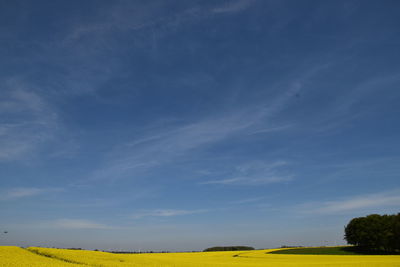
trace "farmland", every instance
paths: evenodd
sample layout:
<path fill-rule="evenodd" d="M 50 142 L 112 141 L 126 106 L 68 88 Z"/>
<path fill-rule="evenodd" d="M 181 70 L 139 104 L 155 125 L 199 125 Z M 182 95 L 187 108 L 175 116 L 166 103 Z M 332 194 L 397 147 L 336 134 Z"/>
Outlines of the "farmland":
<path fill-rule="evenodd" d="M 153 267 L 209 267 L 236 266 L 240 267 L 261 266 L 267 267 L 271 266 L 348 266 L 379 267 L 400 266 L 400 255 L 297 255 L 271 254 L 272 250 L 237 251 L 219 252 L 166 253 L 121 254 L 115 254 L 104 252 L 94 251 L 42 248 L 33 247 L 25 249 L 14 247 L 0 247 L 0 266 L 106 266 L 125 266 L 140 267 L 144 266 Z"/>
<path fill-rule="evenodd" d="M 34 267 L 39 266 L 57 266 L 64 267 L 72 266 L 70 267 L 76 266 L 80 266 L 79 264 L 75 264 L 69 263 L 48 257 L 44 257 L 36 254 L 24 249 L 18 247 L 8 246 L 0 246 L 0 266 L 30 266 Z"/>

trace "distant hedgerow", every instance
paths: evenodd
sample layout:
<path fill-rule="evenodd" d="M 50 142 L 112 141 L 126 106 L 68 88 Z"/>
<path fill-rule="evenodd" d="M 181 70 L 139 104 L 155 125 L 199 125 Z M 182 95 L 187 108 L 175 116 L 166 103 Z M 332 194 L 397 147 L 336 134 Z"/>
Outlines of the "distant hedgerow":
<path fill-rule="evenodd" d="M 217 246 L 215 247 L 211 247 L 204 250 L 204 252 L 215 251 L 235 251 L 250 250 L 254 250 L 254 248 L 253 247 L 245 246 Z"/>

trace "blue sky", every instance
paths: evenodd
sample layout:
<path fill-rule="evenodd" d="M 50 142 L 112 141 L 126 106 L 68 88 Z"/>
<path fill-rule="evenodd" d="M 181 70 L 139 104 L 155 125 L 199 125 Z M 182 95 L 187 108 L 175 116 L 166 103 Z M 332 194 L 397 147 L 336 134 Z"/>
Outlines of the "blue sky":
<path fill-rule="evenodd" d="M 399 103 L 400 99 L 400 25 L 398 1 L 274 1 L 249 0 L 193 1 L 0 1 L 0 192 L 1 228 L 10 232 L 0 237 L 0 245 L 76 247 L 92 249 L 151 250 L 198 250 L 217 245 L 249 245 L 260 248 L 288 245 L 328 245 L 343 244 L 343 227 L 351 218 L 372 213 L 396 213 L 400 207 Z"/>

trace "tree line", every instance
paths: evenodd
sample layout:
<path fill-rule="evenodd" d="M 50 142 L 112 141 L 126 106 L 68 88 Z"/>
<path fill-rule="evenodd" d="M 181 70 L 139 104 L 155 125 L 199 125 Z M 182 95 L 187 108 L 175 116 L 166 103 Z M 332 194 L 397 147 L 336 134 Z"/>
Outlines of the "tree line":
<path fill-rule="evenodd" d="M 400 212 L 396 215 L 383 215 L 373 214 L 363 217 L 353 218 L 345 227 L 345 239 L 348 243 L 359 247 L 366 250 L 381 252 L 400 252 Z"/>
<path fill-rule="evenodd" d="M 217 251 L 233 251 L 250 250 L 254 250 L 254 248 L 253 247 L 245 246 L 217 246 L 215 247 L 211 247 L 204 250 L 203 250 L 204 252 Z"/>

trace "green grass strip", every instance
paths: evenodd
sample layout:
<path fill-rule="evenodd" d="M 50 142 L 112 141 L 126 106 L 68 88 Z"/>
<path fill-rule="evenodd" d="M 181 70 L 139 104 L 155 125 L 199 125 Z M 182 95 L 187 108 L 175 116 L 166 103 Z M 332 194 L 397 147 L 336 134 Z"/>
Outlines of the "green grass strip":
<path fill-rule="evenodd" d="M 323 247 L 301 248 L 296 248 L 284 249 L 270 252 L 268 253 L 275 254 L 288 254 L 319 255 L 388 255 L 388 253 L 384 253 L 373 251 L 366 251 L 361 249 L 357 247 L 349 246 L 340 246 L 336 247 Z M 398 254 L 396 253 L 389 253 L 392 254 Z"/>

